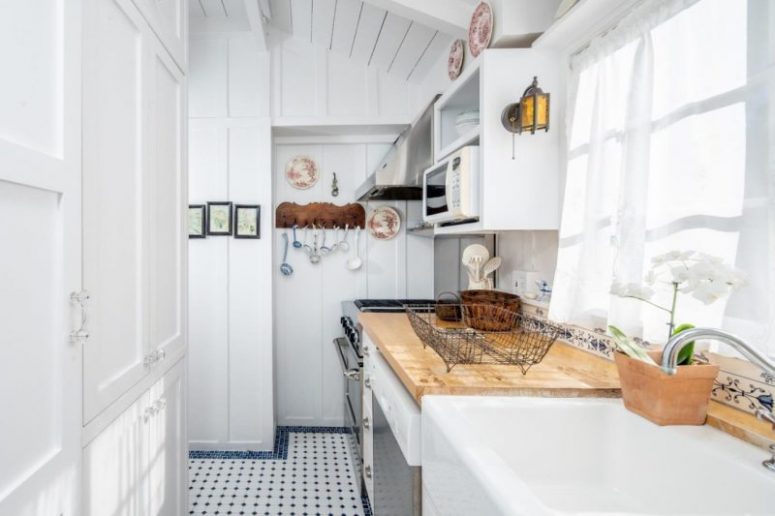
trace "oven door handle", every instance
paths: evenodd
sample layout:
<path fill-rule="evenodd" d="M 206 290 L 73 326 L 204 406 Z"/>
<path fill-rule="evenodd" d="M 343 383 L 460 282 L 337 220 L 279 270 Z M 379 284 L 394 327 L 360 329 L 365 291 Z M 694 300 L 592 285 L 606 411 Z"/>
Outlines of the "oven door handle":
<path fill-rule="evenodd" d="M 343 373 L 344 377 L 350 380 L 360 380 L 360 369 L 348 369 L 344 356 L 344 348 L 349 345 L 348 341 L 344 338 L 339 337 L 333 340 L 336 347 L 337 353 Z"/>

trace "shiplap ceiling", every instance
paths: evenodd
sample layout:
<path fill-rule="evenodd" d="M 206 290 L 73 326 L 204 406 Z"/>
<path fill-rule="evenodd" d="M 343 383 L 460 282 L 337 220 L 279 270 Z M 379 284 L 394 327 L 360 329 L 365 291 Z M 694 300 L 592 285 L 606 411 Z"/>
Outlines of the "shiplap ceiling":
<path fill-rule="evenodd" d="M 468 18 L 478 0 L 238 0 L 189 0 L 192 33 L 207 30 L 255 30 L 256 20 L 270 29 L 347 56 L 357 62 L 376 67 L 404 80 L 415 82 L 422 80 L 430 68 L 442 54 L 446 54 L 453 39 L 464 36 Z M 255 11 L 255 16 L 250 20 L 249 8 Z M 423 11 L 414 5 L 421 5 L 431 10 Z"/>
<path fill-rule="evenodd" d="M 323 46 L 334 52 L 346 55 L 356 61 L 385 70 L 389 74 L 411 81 L 420 81 L 441 54 L 447 52 L 452 40 L 451 36 L 416 21 L 405 18 L 371 3 L 358 0 L 268 0 L 269 13 L 263 13 L 268 18 L 270 27 L 299 39 Z"/>

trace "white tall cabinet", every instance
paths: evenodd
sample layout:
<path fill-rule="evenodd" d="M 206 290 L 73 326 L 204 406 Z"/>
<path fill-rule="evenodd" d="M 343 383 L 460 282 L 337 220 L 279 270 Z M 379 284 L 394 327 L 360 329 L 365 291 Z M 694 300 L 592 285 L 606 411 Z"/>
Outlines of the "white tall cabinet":
<path fill-rule="evenodd" d="M 92 516 L 113 515 L 181 515 L 185 506 L 186 457 L 185 402 L 186 298 L 185 292 L 187 235 L 184 230 L 185 203 L 187 198 L 185 166 L 185 41 L 186 3 L 182 0 L 83 0 L 83 285 L 90 298 L 87 313 L 90 336 L 83 348 L 83 514 Z"/>
<path fill-rule="evenodd" d="M 0 2 L 0 60 L 3 64 L 0 98 L 0 305 L 3 329 L 0 347 L 0 516 L 178 516 L 186 510 L 186 235 L 184 229 L 187 193 L 185 151 L 186 0 L 40 0 L 32 2 Z"/>

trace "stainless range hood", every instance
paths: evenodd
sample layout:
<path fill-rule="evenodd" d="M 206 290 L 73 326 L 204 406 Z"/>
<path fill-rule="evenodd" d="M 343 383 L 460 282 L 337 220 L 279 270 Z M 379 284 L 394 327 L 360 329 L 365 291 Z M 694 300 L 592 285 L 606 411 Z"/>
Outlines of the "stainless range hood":
<path fill-rule="evenodd" d="M 433 107 L 438 94 L 412 125 L 401 134 L 376 169 L 356 191 L 356 197 L 358 201 L 381 200 L 422 200 L 422 172 L 433 164 L 433 147 L 432 143 L 433 127 Z"/>

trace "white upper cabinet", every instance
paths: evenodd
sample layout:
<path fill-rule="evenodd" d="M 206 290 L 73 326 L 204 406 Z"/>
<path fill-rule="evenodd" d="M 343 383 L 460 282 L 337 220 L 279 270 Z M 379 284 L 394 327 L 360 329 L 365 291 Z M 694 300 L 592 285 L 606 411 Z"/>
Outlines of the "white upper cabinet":
<path fill-rule="evenodd" d="M 480 218 L 479 222 L 436 228 L 436 234 L 482 233 L 511 230 L 558 230 L 560 221 L 559 187 L 564 90 L 558 60 L 556 54 L 530 49 L 488 49 L 476 59 L 437 101 L 435 107 L 434 142 L 435 160 L 439 161 L 464 145 L 480 145 Z M 535 75 L 538 79 L 539 86 L 551 95 L 549 132 L 540 131 L 533 135 L 528 132 L 514 136 L 514 156 L 512 160 L 512 135 L 501 124 L 501 115 L 506 105 L 519 101 L 524 91 L 531 83 Z M 480 123 L 478 127 L 471 127 L 460 133 L 454 125 L 457 115 L 472 110 L 479 111 Z"/>
<path fill-rule="evenodd" d="M 153 358 L 158 358 L 178 352 L 184 347 L 183 309 L 184 305 L 183 288 L 186 274 L 184 255 L 187 237 L 183 230 L 183 217 L 186 206 L 184 195 L 186 179 L 183 173 L 183 115 L 184 77 L 161 46 L 155 40 L 151 50 L 150 75 L 150 106 L 147 123 L 148 139 L 148 179 L 147 201 L 149 220 L 148 226 L 149 276 L 148 320 L 149 324 L 149 352 L 163 352 Z"/>
<path fill-rule="evenodd" d="M 145 22 L 129 0 L 85 0 L 84 32 L 90 36 L 84 39 L 83 215 L 83 286 L 91 293 L 90 326 L 91 336 L 84 348 L 84 423 L 88 422 L 146 374 L 144 363 L 148 338 L 148 215 L 146 194 L 147 125 L 149 66 L 150 40 Z"/>
<path fill-rule="evenodd" d="M 91 294 L 90 327 L 92 335 L 84 349 L 84 425 L 157 367 L 167 362 L 184 347 L 184 297 L 185 254 L 183 228 L 185 181 L 183 153 L 183 121 L 184 76 L 130 0 L 85 0 L 84 45 L 83 266 L 84 286 Z"/>
<path fill-rule="evenodd" d="M 145 17 L 154 32 L 178 65 L 182 71 L 187 69 L 187 46 L 188 0 L 133 0 Z"/>

